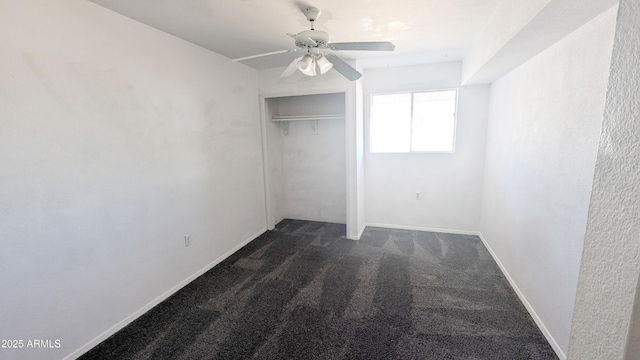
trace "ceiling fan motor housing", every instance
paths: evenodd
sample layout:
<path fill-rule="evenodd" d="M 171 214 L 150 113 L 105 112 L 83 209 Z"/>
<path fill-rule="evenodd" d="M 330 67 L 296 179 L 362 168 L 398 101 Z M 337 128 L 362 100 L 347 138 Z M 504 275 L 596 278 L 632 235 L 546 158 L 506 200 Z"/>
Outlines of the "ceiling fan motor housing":
<path fill-rule="evenodd" d="M 309 48 L 313 47 L 322 48 L 327 48 L 330 41 L 330 36 L 327 32 L 319 30 L 307 30 L 301 32 L 296 35 L 295 42 L 295 46 L 302 48 Z"/>

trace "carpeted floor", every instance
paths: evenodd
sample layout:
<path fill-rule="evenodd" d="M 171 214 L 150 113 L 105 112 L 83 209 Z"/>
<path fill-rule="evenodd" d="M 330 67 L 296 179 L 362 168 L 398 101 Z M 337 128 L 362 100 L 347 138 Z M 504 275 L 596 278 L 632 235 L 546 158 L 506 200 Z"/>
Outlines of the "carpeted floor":
<path fill-rule="evenodd" d="M 345 225 L 284 219 L 273 231 L 267 232 L 197 279 L 165 301 L 84 355 L 82 359 L 489 359 L 558 359 L 478 238 L 471 236 L 376 228 L 367 228 L 359 242 L 343 239 Z"/>

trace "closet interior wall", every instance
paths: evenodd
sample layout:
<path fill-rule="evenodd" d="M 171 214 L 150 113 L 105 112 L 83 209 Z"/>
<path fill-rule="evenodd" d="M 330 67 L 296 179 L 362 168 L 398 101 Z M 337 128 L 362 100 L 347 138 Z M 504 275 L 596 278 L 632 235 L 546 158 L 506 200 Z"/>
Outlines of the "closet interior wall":
<path fill-rule="evenodd" d="M 329 93 L 308 95 L 265 98 L 265 126 L 267 146 L 267 173 L 270 197 L 270 212 L 275 225 L 284 218 L 342 223 L 346 223 L 346 162 L 345 93 Z"/>

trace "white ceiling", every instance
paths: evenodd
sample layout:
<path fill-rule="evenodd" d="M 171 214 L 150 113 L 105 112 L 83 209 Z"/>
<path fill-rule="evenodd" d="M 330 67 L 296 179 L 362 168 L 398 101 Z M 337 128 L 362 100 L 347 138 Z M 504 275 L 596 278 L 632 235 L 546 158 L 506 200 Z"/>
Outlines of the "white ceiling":
<path fill-rule="evenodd" d="M 107 8 L 230 58 L 235 58 L 262 53 L 295 48 L 293 41 L 286 33 L 297 33 L 310 27 L 301 9 L 311 6 L 319 7 L 322 12 L 314 28 L 329 32 L 333 42 L 368 41 L 392 41 L 396 46 L 395 52 L 339 52 L 339 56 L 345 59 L 358 59 L 364 68 L 409 65 L 420 63 L 461 60 L 487 24 L 502 0 L 315 0 L 308 2 L 287 0 L 89 0 Z M 258 69 L 286 66 L 296 54 L 282 54 L 244 61 L 244 63 Z"/>

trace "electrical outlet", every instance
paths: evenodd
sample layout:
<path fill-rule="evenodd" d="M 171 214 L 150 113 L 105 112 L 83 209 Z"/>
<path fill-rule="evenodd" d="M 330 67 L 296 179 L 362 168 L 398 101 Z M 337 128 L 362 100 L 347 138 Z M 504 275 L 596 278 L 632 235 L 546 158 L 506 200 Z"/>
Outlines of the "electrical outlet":
<path fill-rule="evenodd" d="M 422 195 L 421 192 L 416 192 L 415 195 L 415 200 L 420 200 L 422 199 Z"/>
<path fill-rule="evenodd" d="M 191 245 L 190 234 L 188 234 L 184 236 L 185 246 L 186 247 L 190 246 Z"/>

